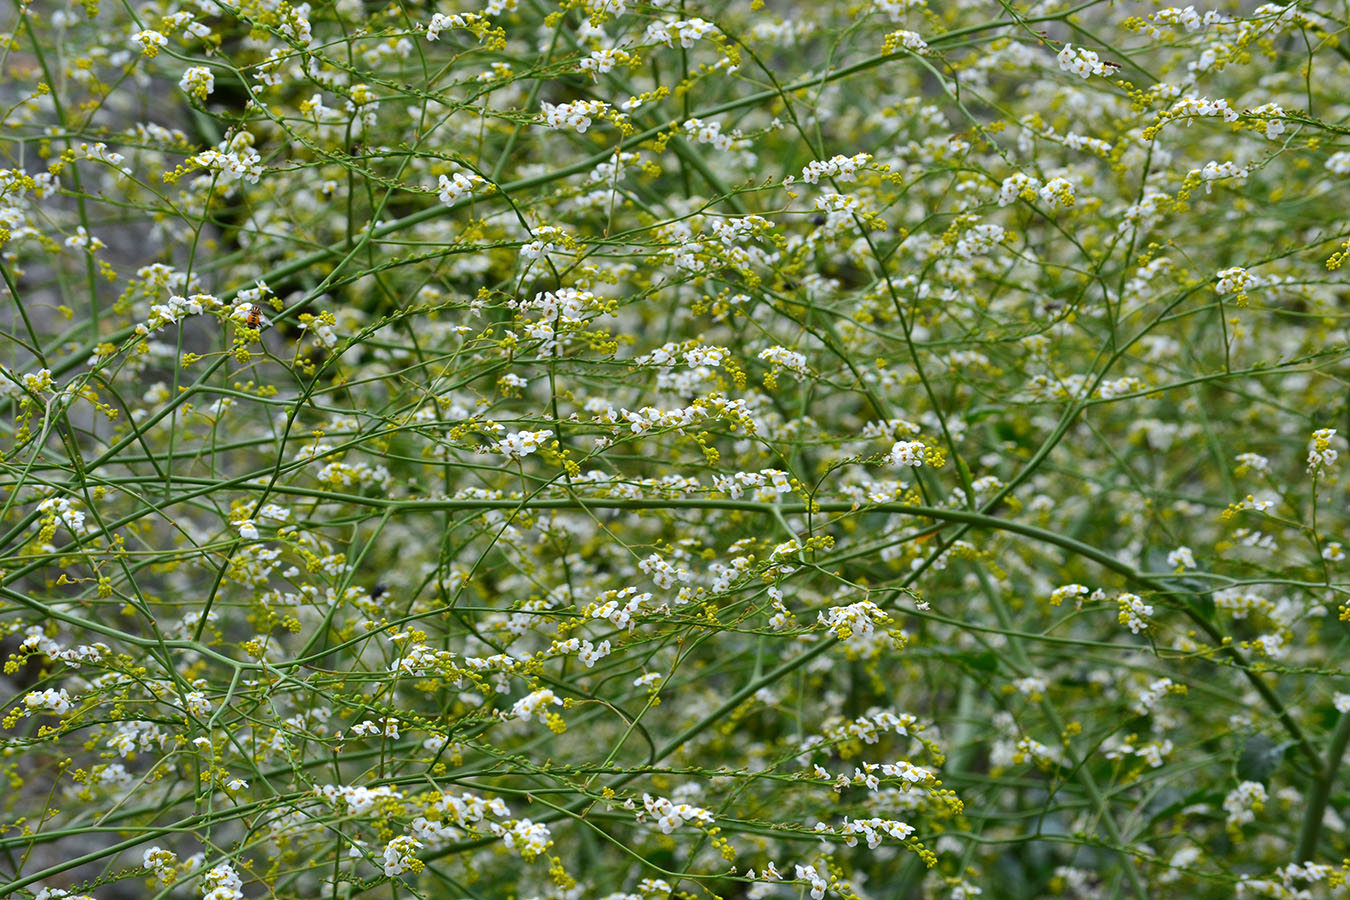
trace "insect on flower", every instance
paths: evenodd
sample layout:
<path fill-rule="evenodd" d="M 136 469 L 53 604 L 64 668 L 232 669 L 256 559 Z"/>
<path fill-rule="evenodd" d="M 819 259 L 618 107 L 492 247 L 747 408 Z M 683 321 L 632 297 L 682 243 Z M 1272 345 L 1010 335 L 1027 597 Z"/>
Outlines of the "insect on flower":
<path fill-rule="evenodd" d="M 262 309 L 256 304 L 250 307 L 247 317 L 247 327 L 256 330 L 260 328 L 262 323 Z"/>

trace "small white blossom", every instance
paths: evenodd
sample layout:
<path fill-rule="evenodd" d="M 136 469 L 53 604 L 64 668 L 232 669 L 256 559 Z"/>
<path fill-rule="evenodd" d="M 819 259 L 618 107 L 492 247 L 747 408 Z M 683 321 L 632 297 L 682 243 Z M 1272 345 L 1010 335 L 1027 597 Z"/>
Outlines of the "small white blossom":
<path fill-rule="evenodd" d="M 919 467 L 923 465 L 925 446 L 921 441 L 899 441 L 894 444 L 890 452 L 889 457 L 891 463 L 898 466 Z"/>
<path fill-rule="evenodd" d="M 1093 75 L 1105 75 L 1110 69 L 1102 62 L 1096 52 L 1082 48 L 1075 50 L 1072 44 L 1066 43 L 1062 49 L 1057 55 L 1057 60 L 1061 69 L 1085 79 Z"/>
<path fill-rule="evenodd" d="M 386 846 L 382 854 L 383 862 L 382 868 L 385 875 L 391 878 L 411 869 L 416 870 L 421 867 L 415 863 L 415 852 L 423 847 L 422 842 L 410 836 L 401 835 L 392 839 Z"/>
<path fill-rule="evenodd" d="M 221 863 L 211 869 L 203 875 L 201 888 L 203 900 L 242 900 L 244 895 L 242 891 L 243 883 L 231 865 L 227 863 Z"/>
<path fill-rule="evenodd" d="M 544 102 L 541 106 L 544 124 L 551 128 L 563 130 L 573 130 L 584 134 L 590 126 L 594 117 L 603 116 L 609 105 L 600 100 L 581 100 L 569 103 L 555 104 Z"/>
<path fill-rule="evenodd" d="M 1267 792 L 1262 784 L 1252 781 L 1243 781 L 1233 790 L 1228 793 L 1223 802 L 1223 807 L 1227 815 L 1227 823 L 1229 827 L 1236 827 L 1254 821 L 1256 813 L 1260 811 L 1267 797 Z"/>
<path fill-rule="evenodd" d="M 24 699 L 25 707 L 31 711 L 45 711 L 58 714 L 62 714 L 73 708 L 74 703 L 66 689 L 48 689 L 27 694 Z"/>
<path fill-rule="evenodd" d="M 510 715 L 515 718 L 525 720 L 535 717 L 541 722 L 547 721 L 548 706 L 562 706 L 562 700 L 556 696 L 552 690 L 545 689 L 535 691 L 520 699 L 513 705 Z"/>
<path fill-rule="evenodd" d="M 512 459 L 521 459 L 534 453 L 554 436 L 552 432 L 543 430 L 537 431 L 522 431 L 510 433 L 494 445 L 496 452 L 501 453 Z"/>
<path fill-rule="evenodd" d="M 442 203 L 451 204 L 472 193 L 475 188 L 486 183 L 485 179 L 475 173 L 457 173 L 452 176 L 440 175 L 438 179 L 438 196 Z"/>
<path fill-rule="evenodd" d="M 133 35 L 131 39 L 141 50 L 142 54 L 149 59 L 155 57 L 161 49 L 167 45 L 167 37 L 156 30 L 142 30 Z"/>
<path fill-rule="evenodd" d="M 185 70 L 179 82 L 180 89 L 197 100 L 205 100 L 212 92 L 214 88 L 214 76 L 210 68 L 200 66 L 194 66 Z"/>
<path fill-rule="evenodd" d="M 1309 442 L 1307 465 L 1307 471 L 1315 476 L 1323 474 L 1325 470 L 1335 463 L 1338 457 L 1338 451 L 1331 446 L 1332 439 L 1336 436 L 1336 429 L 1327 429 L 1315 430 Z"/>
<path fill-rule="evenodd" d="M 1117 599 L 1119 610 L 1118 621 L 1123 625 L 1129 627 L 1132 633 L 1139 633 L 1146 630 L 1149 626 L 1147 620 L 1153 613 L 1153 607 L 1145 603 L 1139 596 L 1129 593 L 1122 593 Z"/>
<path fill-rule="evenodd" d="M 1178 569 L 1192 569 L 1196 568 L 1196 563 L 1192 552 L 1190 548 L 1186 546 L 1181 546 L 1169 552 L 1167 559 L 1168 565 Z"/>

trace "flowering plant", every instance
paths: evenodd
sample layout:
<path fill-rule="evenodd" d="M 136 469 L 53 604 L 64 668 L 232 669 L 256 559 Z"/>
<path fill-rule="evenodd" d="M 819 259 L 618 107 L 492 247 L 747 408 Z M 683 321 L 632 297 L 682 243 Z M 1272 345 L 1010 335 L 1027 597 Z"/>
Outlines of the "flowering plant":
<path fill-rule="evenodd" d="M 485 4 L 344 0 L 19 0 L 1 27 L 0 290 L 7 306 L 0 376 L 0 578 L 6 826 L 0 830 L 0 895 L 26 898 L 605 897 L 1343 897 L 1350 844 L 1337 813 L 1350 726 L 1345 550 L 1346 223 L 1336 202 L 1350 174 L 1345 10 L 1316 2 L 1177 9 L 1106 3 L 885 0 L 806 4 L 490 0 Z"/>

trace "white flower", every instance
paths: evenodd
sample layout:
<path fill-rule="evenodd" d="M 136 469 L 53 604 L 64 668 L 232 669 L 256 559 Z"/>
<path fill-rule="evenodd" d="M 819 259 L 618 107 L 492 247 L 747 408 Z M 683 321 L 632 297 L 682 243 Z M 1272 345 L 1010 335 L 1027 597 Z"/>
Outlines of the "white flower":
<path fill-rule="evenodd" d="M 1266 117 L 1263 131 L 1268 139 L 1274 139 L 1285 132 L 1286 128 L 1283 118 L 1286 114 L 1284 109 L 1278 104 L 1269 102 L 1245 111 L 1247 115 L 1252 116 Z"/>
<path fill-rule="evenodd" d="M 73 702 L 65 688 L 59 689 L 48 689 L 38 692 L 31 692 L 26 696 L 24 701 L 27 708 L 33 711 L 42 710 L 60 714 L 64 713 L 73 708 Z"/>
<path fill-rule="evenodd" d="M 65 246 L 72 248 L 82 248 L 94 251 L 101 249 L 106 246 L 102 239 L 90 234 L 82 224 L 75 227 L 75 233 L 65 239 Z"/>
<path fill-rule="evenodd" d="M 828 887 L 828 883 L 818 872 L 814 866 L 795 865 L 796 879 L 806 881 L 810 886 L 810 895 L 813 900 L 822 900 Z"/>
<path fill-rule="evenodd" d="M 648 25 L 645 37 L 645 43 L 661 43 L 672 47 L 677 40 L 682 48 L 692 48 L 698 39 L 714 31 L 716 27 L 711 23 L 698 17 L 690 20 L 680 20 L 668 23 L 652 23 Z"/>
<path fill-rule="evenodd" d="M 1179 117 L 1198 117 L 1220 116 L 1227 122 L 1237 121 L 1240 117 L 1238 113 L 1230 107 L 1226 99 L 1211 100 L 1206 97 L 1185 96 L 1176 101 L 1168 112 L 1168 116 Z"/>
<path fill-rule="evenodd" d="M 851 157 L 837 155 L 826 161 L 813 161 L 803 168 L 802 177 L 805 182 L 816 185 L 822 176 L 837 177 L 842 181 L 856 181 L 857 171 L 867 165 L 874 158 L 869 153 L 858 153 Z"/>
<path fill-rule="evenodd" d="M 631 58 L 628 53 L 619 49 L 606 48 L 594 51 L 589 56 L 579 62 L 579 68 L 590 73 L 593 79 L 598 79 L 599 74 L 611 72 L 617 65 L 627 62 Z"/>
<path fill-rule="evenodd" d="M 1117 599 L 1119 611 L 1118 618 L 1119 623 L 1130 628 L 1131 632 L 1136 634 L 1146 630 L 1149 626 L 1146 620 L 1153 612 L 1153 607 L 1143 602 L 1141 598 L 1131 593 L 1122 593 Z"/>
<path fill-rule="evenodd" d="M 1168 553 L 1167 560 L 1168 565 L 1178 569 L 1192 569 L 1196 568 L 1196 563 L 1192 552 L 1190 548 L 1186 546 L 1181 546 Z"/>
<path fill-rule="evenodd" d="M 537 451 L 547 441 L 553 437 L 553 432 L 544 430 L 538 431 L 522 431 L 510 433 L 494 445 L 496 452 L 501 453 L 512 459 L 521 459 Z"/>
<path fill-rule="evenodd" d="M 1238 465 L 1247 469 L 1263 473 L 1269 472 L 1269 461 L 1266 457 L 1259 454 L 1247 452 L 1239 454 L 1234 458 Z"/>
<path fill-rule="evenodd" d="M 894 444 L 889 455 L 890 461 L 893 465 L 913 467 L 923 466 L 925 445 L 919 441 L 901 441 Z"/>
<path fill-rule="evenodd" d="M 370 812 L 381 800 L 401 800 L 404 795 L 386 786 L 371 788 L 362 786 L 318 785 L 313 788 L 314 795 L 322 798 L 332 805 L 337 805 L 339 800 L 345 805 L 348 815 L 360 816 Z"/>
<path fill-rule="evenodd" d="M 588 668 L 592 668 L 596 662 L 608 655 L 611 651 L 610 641 L 604 640 L 598 645 L 594 645 L 589 641 L 583 642 L 577 658 Z"/>
<path fill-rule="evenodd" d="M 227 863 L 221 863 L 210 870 L 203 876 L 201 889 L 203 900 L 242 900 L 243 896 L 242 887 L 242 881 L 232 867 Z"/>
<path fill-rule="evenodd" d="M 401 874 L 411 868 L 416 868 L 413 864 L 415 852 L 423 847 L 422 842 L 410 836 L 401 835 L 392 839 L 386 846 L 383 852 L 383 871 L 386 876 L 393 877 Z"/>
<path fill-rule="evenodd" d="M 640 820 L 646 816 L 653 817 L 659 829 L 665 834 L 669 834 L 685 824 L 691 822 L 698 826 L 710 826 L 715 824 L 715 818 L 708 810 L 685 803 L 677 803 L 665 798 L 643 793 L 644 812 L 637 815 Z"/>
<path fill-rule="evenodd" d="M 892 619 L 872 601 L 864 600 L 847 606 L 833 607 L 818 614 L 818 622 L 827 627 L 842 640 L 852 637 L 866 638 L 874 633 L 874 624 L 888 624 Z"/>
<path fill-rule="evenodd" d="M 903 840 L 915 831 L 915 827 L 903 822 L 878 818 L 873 818 L 850 821 L 846 818 L 839 829 L 831 829 L 823 823 L 818 823 L 814 830 L 818 832 L 836 832 L 845 836 L 845 843 L 849 846 L 857 846 L 857 835 L 863 835 L 870 849 L 874 849 L 880 845 L 884 836 L 888 836 L 896 840 Z"/>
<path fill-rule="evenodd" d="M 193 66 L 184 71 L 178 86 L 191 97 L 204 101 L 212 92 L 214 88 L 214 76 L 210 68 L 199 66 Z"/>
<path fill-rule="evenodd" d="M 799 375 L 804 375 L 808 374 L 806 358 L 803 354 L 778 346 L 773 346 L 760 351 L 758 358 L 762 361 L 769 362 L 775 370 L 785 369 Z"/>
<path fill-rule="evenodd" d="M 1243 781 L 1232 791 L 1227 794 L 1222 805 L 1227 815 L 1227 823 L 1229 827 L 1239 826 L 1254 821 L 1256 812 L 1261 809 L 1268 796 L 1264 786 L 1257 782 Z"/>
<path fill-rule="evenodd" d="M 548 688 L 535 691 L 520 699 L 513 705 L 510 715 L 515 718 L 526 720 L 536 716 L 540 722 L 547 722 L 547 710 L 550 705 L 557 706 L 562 705 L 562 701 Z"/>
<path fill-rule="evenodd" d="M 476 174 L 457 173 L 452 176 L 440 175 L 438 179 L 438 196 L 442 203 L 451 204 L 463 197 L 471 194 L 475 187 L 486 183 L 485 179 Z"/>
<path fill-rule="evenodd" d="M 259 517 L 279 522 L 284 522 L 288 520 L 291 514 L 290 510 L 277 504 L 271 503 L 266 503 L 258 512 Z"/>
<path fill-rule="evenodd" d="M 185 709 L 194 716 L 205 716 L 211 712 L 211 707 L 210 702 L 206 696 L 202 691 L 191 691 L 186 694 L 184 698 Z"/>
<path fill-rule="evenodd" d="M 432 17 L 426 28 L 426 38 L 431 41 L 437 41 L 441 31 L 451 27 L 465 27 L 470 19 L 477 18 L 471 14 L 466 18 L 459 15 L 451 15 L 436 13 Z"/>
<path fill-rule="evenodd" d="M 1165 696 L 1175 683 L 1169 678 L 1159 678 L 1150 683 L 1146 689 L 1135 692 L 1130 706 L 1138 715 L 1143 715 L 1153 708 L 1160 699 Z"/>
<path fill-rule="evenodd" d="M 1073 73 L 1085 79 L 1093 75 L 1105 75 L 1109 71 L 1095 52 L 1081 48 L 1075 50 L 1072 44 L 1066 43 L 1063 48 L 1057 55 L 1057 60 L 1062 70 Z"/>
<path fill-rule="evenodd" d="M 142 30 L 132 36 L 131 41 L 139 46 L 143 55 L 148 58 L 152 58 L 156 56 L 161 48 L 167 45 L 167 38 L 158 31 L 150 30 Z"/>
<path fill-rule="evenodd" d="M 719 150 L 728 150 L 732 149 L 736 132 L 724 134 L 721 130 L 721 124 L 717 122 L 708 122 L 696 117 L 692 117 L 683 123 L 683 130 L 688 137 L 697 143 L 710 145 Z"/>
<path fill-rule="evenodd" d="M 1053 208 L 1065 208 L 1073 206 L 1075 202 L 1074 186 L 1067 178 L 1057 177 L 1052 179 L 1040 188 L 1037 193 L 1040 198 Z"/>
<path fill-rule="evenodd" d="M 1245 179 L 1248 174 L 1247 168 L 1241 167 L 1230 161 L 1219 162 L 1209 161 L 1200 169 L 1193 169 L 1188 173 L 1188 177 L 1198 177 L 1205 183 L 1206 193 L 1212 193 L 1214 181 L 1229 179 Z"/>
<path fill-rule="evenodd" d="M 1071 597 L 1080 598 L 1076 602 L 1081 606 L 1082 601 L 1081 598 L 1087 596 L 1090 592 L 1086 586 L 1074 583 L 1062 586 L 1054 590 L 1049 597 L 1049 602 L 1051 606 L 1058 606 L 1066 599 Z"/>
<path fill-rule="evenodd" d="M 884 42 L 884 46 L 888 51 L 898 47 L 920 55 L 926 54 L 930 47 L 916 32 L 905 30 L 898 30 L 887 35 Z"/>
<path fill-rule="evenodd" d="M 1261 278 L 1241 267 L 1230 267 L 1216 272 L 1216 291 L 1222 295 L 1233 294 L 1238 296 L 1240 300 L 1245 300 L 1248 288 L 1260 286 L 1262 282 Z"/>
<path fill-rule="evenodd" d="M 608 108 L 608 104 L 598 100 L 580 100 L 569 103 L 555 104 L 544 102 L 541 106 L 544 124 L 552 128 L 563 130 L 574 130 L 580 133 L 586 132 L 592 121 L 592 117 L 602 116 Z"/>
<path fill-rule="evenodd" d="M 1307 462 L 1307 471 L 1315 476 L 1319 475 L 1327 468 L 1336 462 L 1338 455 L 1338 451 L 1331 447 L 1331 442 L 1336 434 L 1336 429 L 1317 429 L 1310 438 Z"/>
<path fill-rule="evenodd" d="M 1036 196 L 1042 183 L 1036 178 L 1020 173 L 1016 173 L 1004 179 L 1000 186 L 999 199 L 999 206 L 1008 206 L 1020 198 L 1030 199 Z"/>
<path fill-rule="evenodd" d="M 525 859 L 530 860 L 542 853 L 552 845 L 551 834 L 547 826 L 541 823 L 535 823 L 528 819 L 521 819 L 508 828 L 493 822 L 489 827 L 492 831 L 503 838 L 503 842 L 508 848 L 517 850 Z"/>
<path fill-rule="evenodd" d="M 178 863 L 177 857 L 172 851 L 166 850 L 158 846 L 153 846 L 144 852 L 142 864 L 145 868 L 160 870 L 169 870 Z"/>

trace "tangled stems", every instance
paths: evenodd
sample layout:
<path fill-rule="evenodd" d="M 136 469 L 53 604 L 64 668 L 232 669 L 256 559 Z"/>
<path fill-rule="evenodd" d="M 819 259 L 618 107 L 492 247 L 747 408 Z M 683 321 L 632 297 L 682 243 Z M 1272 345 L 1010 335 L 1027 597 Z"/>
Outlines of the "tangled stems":
<path fill-rule="evenodd" d="M 488 0 L 483 4 L 66 0 L 15 6 L 0 53 L 0 283 L 13 314 L 0 345 L 0 637 L 8 822 L 0 841 L 4 892 L 35 898 L 464 896 L 649 900 L 667 897 L 1281 897 L 1345 891 L 1345 837 L 1323 826 L 1349 736 L 1344 561 L 1345 314 L 1340 275 L 1350 233 L 1331 211 L 1350 169 L 1345 100 L 1328 87 L 1350 74 L 1338 13 L 1313 3 L 1211 9 L 899 0 L 789 5 Z"/>

